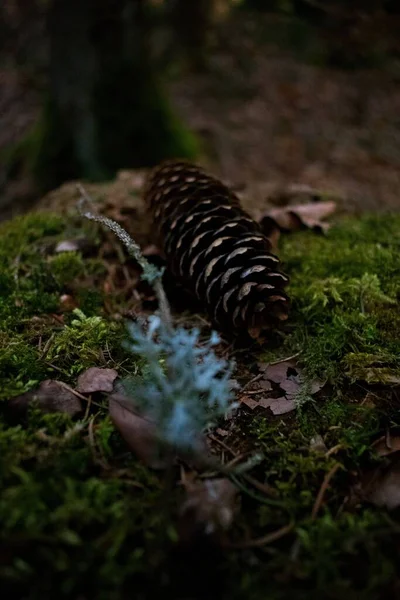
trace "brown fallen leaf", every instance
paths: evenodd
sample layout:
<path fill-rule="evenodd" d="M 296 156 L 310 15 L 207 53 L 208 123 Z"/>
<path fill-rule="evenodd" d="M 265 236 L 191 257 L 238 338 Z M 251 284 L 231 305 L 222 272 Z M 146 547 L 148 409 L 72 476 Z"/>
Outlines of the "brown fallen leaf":
<path fill-rule="evenodd" d="M 392 454 L 388 464 L 379 467 L 373 471 L 365 475 L 358 484 L 356 492 L 359 497 L 363 500 L 371 503 L 377 506 L 386 508 L 390 510 L 394 510 L 400 506 L 400 451 Z"/>
<path fill-rule="evenodd" d="M 238 508 L 237 500 L 238 494 L 236 487 L 227 478 L 219 478 L 217 479 L 207 479 L 201 482 L 185 481 L 186 497 L 182 504 L 180 511 L 179 530 L 181 540 L 187 542 L 196 535 L 200 534 L 211 535 L 220 532 L 226 531 L 231 525 Z"/>
<path fill-rule="evenodd" d="M 295 397 L 296 395 L 299 391 L 301 387 L 301 383 L 298 377 L 294 377 L 292 378 L 288 378 L 280 383 L 280 387 L 285 391 L 286 395 L 288 398 Z"/>
<path fill-rule="evenodd" d="M 43 412 L 60 412 L 68 414 L 72 417 L 82 412 L 82 407 L 81 400 L 63 385 L 63 383 L 56 380 L 44 380 L 37 389 L 29 391 L 19 396 L 12 398 L 8 403 L 8 408 L 14 413 L 22 416 L 26 414 L 29 406 L 33 401 Z"/>
<path fill-rule="evenodd" d="M 156 469 L 167 467 L 167 460 L 163 459 L 159 456 L 159 444 L 156 426 L 149 420 L 141 416 L 135 411 L 135 407 L 131 399 L 117 393 L 109 396 L 109 413 L 114 425 L 135 455 L 147 465 Z"/>
<path fill-rule="evenodd" d="M 265 379 L 264 379 L 259 382 L 259 387 L 262 388 L 263 391 L 272 391 L 272 389 L 273 389 L 270 381 Z"/>
<path fill-rule="evenodd" d="M 92 367 L 82 373 L 78 378 L 77 389 L 80 393 L 87 394 L 98 392 L 112 392 L 114 382 L 118 375 L 118 373 L 115 369 Z"/>
<path fill-rule="evenodd" d="M 168 446 L 160 439 L 156 424 L 145 415 L 140 414 L 135 407 L 134 400 L 120 393 L 116 392 L 109 396 L 109 413 L 114 425 L 130 448 L 143 463 L 155 469 L 162 469 L 170 467 L 177 455 L 176 448 Z M 178 456 L 198 468 L 208 468 L 210 464 L 205 436 L 198 436 L 193 446 L 191 455 L 181 452 Z"/>
<path fill-rule="evenodd" d="M 392 434 L 391 435 L 389 431 L 388 434 L 382 437 L 375 441 L 372 445 L 375 450 L 379 456 L 386 456 L 395 452 L 400 451 L 400 434 Z"/>
<path fill-rule="evenodd" d="M 256 400 L 248 396 L 244 396 L 240 398 L 240 402 L 245 405 L 249 408 L 253 410 L 257 407 L 259 406 L 259 402 Z"/>
<path fill-rule="evenodd" d="M 274 364 L 262 363 L 258 363 L 259 369 L 264 375 L 264 379 L 280 384 L 288 379 L 288 369 L 293 369 L 297 372 L 298 368 L 293 360 L 287 360 Z"/>
<path fill-rule="evenodd" d="M 314 202 L 303 204 L 291 205 L 281 208 L 275 208 L 271 209 L 261 218 L 260 223 L 263 229 L 267 233 L 273 231 L 274 224 L 282 231 L 296 231 L 302 228 L 307 228 L 322 232 L 326 231 L 329 227 L 329 223 L 322 221 L 335 212 L 336 208 L 336 202 L 332 201 L 323 201 L 321 202 Z"/>
<path fill-rule="evenodd" d="M 265 398 L 261 398 L 258 402 L 258 405 L 264 408 L 269 408 L 271 405 L 276 399 L 269 397 L 263 397 Z"/>
<path fill-rule="evenodd" d="M 274 415 L 280 415 L 288 413 L 295 410 L 296 406 L 293 400 L 289 399 L 285 397 L 281 397 L 273 400 L 269 406 Z"/>

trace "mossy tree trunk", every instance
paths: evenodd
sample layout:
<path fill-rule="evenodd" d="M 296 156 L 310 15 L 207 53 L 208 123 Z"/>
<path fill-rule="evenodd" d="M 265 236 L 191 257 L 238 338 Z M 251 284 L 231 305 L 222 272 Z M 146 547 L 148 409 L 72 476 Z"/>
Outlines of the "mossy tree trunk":
<path fill-rule="evenodd" d="M 189 67 L 194 70 L 202 70 L 206 65 L 206 52 L 208 40 L 213 23 L 214 11 L 214 4 L 215 0 L 198 0 L 194 1 L 186 0 L 170 0 L 170 10 L 172 27 L 175 33 L 176 42 L 183 49 Z"/>
<path fill-rule="evenodd" d="M 49 81 L 42 116 L 30 141 L 29 151 L 37 181 L 45 188 L 50 188 L 65 180 L 80 177 L 96 180 L 110 177 L 120 168 L 151 165 L 163 158 L 173 156 L 192 156 L 196 150 L 195 141 L 179 123 L 171 110 L 151 65 L 146 41 L 148 36 L 144 2 L 140 0 L 52 0 L 47 13 L 47 28 L 49 39 Z"/>

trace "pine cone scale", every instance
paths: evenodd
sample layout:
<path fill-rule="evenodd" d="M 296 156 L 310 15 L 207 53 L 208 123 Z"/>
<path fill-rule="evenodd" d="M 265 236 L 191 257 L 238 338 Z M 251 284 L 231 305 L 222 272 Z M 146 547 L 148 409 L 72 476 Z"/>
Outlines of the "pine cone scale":
<path fill-rule="evenodd" d="M 259 226 L 241 209 L 239 200 L 224 184 L 197 167 L 183 162 L 171 162 L 155 168 L 148 179 L 145 192 L 145 198 L 154 219 L 154 225 L 161 242 L 167 262 L 173 274 L 201 301 L 215 323 L 223 329 L 238 334 L 246 332 L 255 339 L 262 340 L 266 334 L 288 317 L 289 301 L 283 289 L 289 280 L 279 269 L 279 259 L 270 253 L 271 243 L 261 232 Z"/>

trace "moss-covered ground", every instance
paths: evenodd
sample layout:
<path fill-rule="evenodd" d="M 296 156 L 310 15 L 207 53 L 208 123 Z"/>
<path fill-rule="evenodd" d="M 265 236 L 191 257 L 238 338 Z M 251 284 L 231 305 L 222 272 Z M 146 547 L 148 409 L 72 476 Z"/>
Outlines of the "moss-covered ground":
<path fill-rule="evenodd" d="M 181 485 L 166 488 L 164 475 L 145 467 L 132 455 L 109 419 L 106 397 L 98 394 L 87 402 L 82 415 L 73 418 L 61 413 L 45 414 L 33 405 L 23 420 L 9 412 L 9 399 L 37 386 L 43 379 L 57 379 L 74 388 L 79 374 L 90 366 L 113 367 L 121 374 L 135 372 L 141 366 L 122 344 L 125 333 L 122 316 L 137 307 L 137 295 L 131 294 L 136 278 L 126 279 L 129 262 L 122 267 L 110 251 L 101 262 L 97 256 L 104 237 L 99 230 L 74 218 L 42 213 L 17 218 L 0 228 L 0 502 L 0 580 L 8 598 L 150 598 L 162 595 L 175 598 L 385 598 L 399 593 L 399 515 L 354 496 L 354 490 L 368 471 L 390 459 L 377 456 L 372 442 L 400 425 L 398 385 L 400 380 L 400 260 L 400 215 L 351 217 L 340 220 L 325 236 L 301 231 L 282 240 L 281 254 L 291 279 L 292 315 L 285 334 L 270 346 L 237 353 L 237 380 L 243 386 L 256 376 L 259 361 L 272 362 L 295 355 L 310 384 L 317 378 L 327 382 L 317 395 L 309 394 L 307 385 L 303 386 L 295 412 L 277 418 L 267 409 L 240 409 L 222 437 L 214 431 L 214 452 L 227 461 L 239 453 L 260 452 L 263 460 L 246 477 L 237 478 L 242 504 L 233 526 L 220 545 L 194 544 L 182 548 L 176 525 Z M 84 236 L 95 249 L 90 252 L 55 252 L 57 242 Z"/>

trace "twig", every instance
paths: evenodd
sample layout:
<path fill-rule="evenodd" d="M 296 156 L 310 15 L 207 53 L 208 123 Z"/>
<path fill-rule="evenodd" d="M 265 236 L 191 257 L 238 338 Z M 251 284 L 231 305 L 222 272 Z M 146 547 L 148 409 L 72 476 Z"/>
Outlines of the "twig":
<path fill-rule="evenodd" d="M 40 359 L 42 360 L 47 354 L 51 344 L 55 336 L 55 332 L 53 332 L 45 344 L 42 351 L 41 350 Z"/>
<path fill-rule="evenodd" d="M 88 398 L 80 393 L 64 382 L 60 381 L 59 380 L 59 385 L 69 391 L 77 397 L 86 402 L 89 404 L 92 404 L 99 407 L 99 408 L 103 408 L 101 404 L 94 402 L 92 402 L 91 397 Z"/>
<path fill-rule="evenodd" d="M 270 366 L 282 363 L 282 362 L 286 362 L 293 359 L 298 357 L 301 353 L 301 351 L 298 352 L 292 355 L 291 356 L 276 360 L 276 361 L 269 363 Z"/>
<path fill-rule="evenodd" d="M 276 489 L 271 486 L 267 484 L 264 484 L 259 481 L 251 476 L 247 474 L 243 474 L 243 478 L 257 489 L 268 496 L 275 497 L 277 496 L 277 492 Z"/>
<path fill-rule="evenodd" d="M 335 474 L 341 466 L 341 463 L 336 463 L 329 471 L 325 476 L 320 488 L 312 510 L 311 517 L 313 519 L 315 519 L 318 513 L 323 501 L 325 493 L 328 487 L 331 480 Z"/>
<path fill-rule="evenodd" d="M 265 377 L 264 373 L 260 373 L 255 376 L 242 387 L 240 391 L 241 393 L 245 390 L 252 384 L 261 379 Z"/>
<path fill-rule="evenodd" d="M 163 269 L 159 269 L 153 265 L 144 257 L 140 247 L 122 227 L 115 221 L 107 217 L 99 215 L 95 212 L 93 201 L 83 186 L 78 183 L 77 188 L 81 196 L 78 205 L 78 210 L 81 215 L 88 219 L 99 223 L 109 228 L 125 246 L 128 252 L 138 263 L 143 271 L 142 278 L 152 285 L 158 300 L 160 312 L 165 325 L 170 328 L 172 320 L 170 308 L 162 283 Z M 86 210 L 84 206 L 85 202 L 89 206 L 91 210 Z"/>
<path fill-rule="evenodd" d="M 227 542 L 224 546 L 229 548 L 236 549 L 240 549 L 261 547 L 272 543 L 278 540 L 292 531 L 294 527 L 294 523 L 290 523 L 282 527 L 281 528 L 262 537 L 254 539 L 236 543 L 231 543 Z"/>
<path fill-rule="evenodd" d="M 233 450 L 227 444 L 221 440 L 220 440 L 213 434 L 209 433 L 207 437 L 216 443 L 229 452 L 234 456 L 236 456 L 239 454 Z"/>

